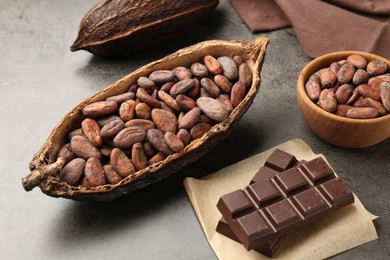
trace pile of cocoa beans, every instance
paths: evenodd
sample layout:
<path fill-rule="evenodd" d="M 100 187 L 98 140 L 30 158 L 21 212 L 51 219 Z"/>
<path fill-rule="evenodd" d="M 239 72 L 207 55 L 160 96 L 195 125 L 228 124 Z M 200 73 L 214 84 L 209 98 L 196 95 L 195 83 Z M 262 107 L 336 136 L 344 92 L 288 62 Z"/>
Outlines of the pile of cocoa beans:
<path fill-rule="evenodd" d="M 305 85 L 306 92 L 309 98 L 325 111 L 344 117 L 360 119 L 368 119 L 387 115 L 390 111 L 390 78 L 389 67 L 385 62 L 376 60 L 368 62 L 362 55 L 349 55 L 347 59 L 334 62 L 327 68 L 322 69 L 313 74 L 309 79 Z"/>
<path fill-rule="evenodd" d="M 244 99 L 252 81 L 252 72 L 246 63 L 238 56 L 230 57 L 224 56 L 216 58 L 210 55 L 206 55 L 202 62 L 195 62 L 189 67 L 178 66 L 172 70 L 156 70 L 146 76 L 139 77 L 126 93 L 109 97 L 105 100 L 92 103 L 84 107 L 82 111 L 85 118 L 81 123 L 81 127 L 69 133 L 69 141 L 59 150 L 58 157 L 63 157 L 66 162 L 58 177 L 72 186 L 95 187 L 107 184 L 115 184 L 132 174 L 164 159 L 169 155 L 180 152 L 192 141 L 202 137 L 206 133 L 216 124 L 226 119 L 233 110 Z"/>

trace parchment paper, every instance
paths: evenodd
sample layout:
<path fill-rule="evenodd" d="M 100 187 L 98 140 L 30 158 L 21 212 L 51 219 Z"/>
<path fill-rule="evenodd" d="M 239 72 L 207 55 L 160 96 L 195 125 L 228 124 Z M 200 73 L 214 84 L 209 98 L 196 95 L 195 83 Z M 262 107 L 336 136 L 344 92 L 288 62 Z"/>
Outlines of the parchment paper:
<path fill-rule="evenodd" d="M 259 168 L 274 149 L 278 148 L 295 155 L 298 160 L 304 159 L 309 160 L 318 156 L 313 153 L 309 146 L 299 139 L 294 139 L 264 152 L 256 155 L 220 170 L 201 179 L 187 178 L 184 181 L 185 188 L 206 236 L 212 248 L 219 259 L 266 259 L 268 258 L 252 250 L 248 252 L 242 245 L 221 235 L 214 230 L 221 215 L 216 206 L 220 196 L 227 193 L 246 186 Z M 372 220 L 377 218 L 367 211 L 355 195 L 355 203 L 345 207 L 321 219 L 289 234 L 284 242 L 276 259 L 323 259 L 376 239 L 377 235 Z"/>

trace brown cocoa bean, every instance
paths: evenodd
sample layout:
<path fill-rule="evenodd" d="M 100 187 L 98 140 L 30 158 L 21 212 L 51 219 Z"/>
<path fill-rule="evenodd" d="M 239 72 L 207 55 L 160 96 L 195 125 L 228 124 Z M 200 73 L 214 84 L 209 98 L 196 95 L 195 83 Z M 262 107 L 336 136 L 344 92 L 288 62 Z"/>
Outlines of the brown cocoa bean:
<path fill-rule="evenodd" d="M 352 94 L 353 90 L 353 86 L 350 84 L 344 84 L 340 86 L 335 93 L 336 99 L 338 104 L 346 104 L 347 100 L 348 101 Z"/>
<path fill-rule="evenodd" d="M 352 104 L 354 108 L 355 107 L 366 107 L 365 101 L 365 97 L 361 96 L 359 96 L 359 98 Z"/>
<path fill-rule="evenodd" d="M 365 70 L 361 69 L 358 69 L 354 74 L 352 81 L 353 84 L 358 85 L 365 83 L 367 83 L 369 78 L 369 74 Z"/>
<path fill-rule="evenodd" d="M 130 120 L 134 118 L 135 114 L 135 112 L 136 102 L 133 100 L 129 100 L 122 103 L 119 109 L 119 114 L 121 119 L 125 122 Z"/>
<path fill-rule="evenodd" d="M 169 93 L 172 97 L 176 98 L 178 95 L 187 93 L 190 90 L 195 86 L 195 81 L 192 79 L 185 79 L 178 82 L 171 88 Z"/>
<path fill-rule="evenodd" d="M 182 141 L 173 133 L 171 132 L 166 132 L 164 135 L 164 139 L 166 143 L 171 150 L 175 152 L 179 152 L 183 150 L 184 149 L 184 145 Z"/>
<path fill-rule="evenodd" d="M 376 101 L 368 97 L 364 99 L 365 103 L 368 106 L 366 107 L 371 107 L 377 110 L 379 116 L 383 116 L 388 114 L 387 110 L 385 109 L 381 102 Z"/>
<path fill-rule="evenodd" d="M 82 109 L 82 113 L 87 117 L 94 117 L 92 118 L 103 116 L 115 112 L 118 107 L 118 104 L 114 101 L 98 101 L 100 102 L 95 102 L 90 104 L 86 106 Z"/>
<path fill-rule="evenodd" d="M 143 149 L 145 153 L 148 157 L 151 157 L 157 153 L 157 152 L 153 147 L 148 141 L 145 141 L 143 144 Z"/>
<path fill-rule="evenodd" d="M 86 137 L 82 136 L 74 136 L 71 140 L 71 148 L 74 153 L 79 157 L 84 158 L 82 159 L 87 159 L 91 157 L 95 157 L 96 158 L 101 159 L 101 154 L 99 150 L 91 143 L 89 141 Z"/>
<path fill-rule="evenodd" d="M 337 62 L 333 62 L 330 66 L 329 68 L 331 72 L 335 75 L 337 75 L 341 67 L 341 64 Z"/>
<path fill-rule="evenodd" d="M 209 72 L 215 75 L 217 74 L 221 74 L 223 70 L 222 71 L 222 67 L 218 60 L 214 58 L 214 57 L 210 55 L 206 55 L 204 58 L 204 63 L 207 68 Z"/>
<path fill-rule="evenodd" d="M 198 106 L 202 112 L 210 118 L 214 120 L 219 122 L 225 120 L 228 116 L 229 114 L 225 106 L 215 99 L 206 97 L 201 97 L 196 100 Z"/>
<path fill-rule="evenodd" d="M 163 153 L 159 152 L 157 153 L 152 157 L 148 160 L 148 165 L 152 165 L 165 159 L 166 157 Z"/>
<path fill-rule="evenodd" d="M 186 146 L 191 142 L 191 137 L 189 133 L 186 129 L 180 129 L 177 134 L 177 137 L 181 140 L 185 147 Z"/>
<path fill-rule="evenodd" d="M 200 78 L 206 77 L 208 74 L 208 70 L 206 66 L 200 63 L 196 62 L 191 65 L 190 69 L 193 75 Z"/>
<path fill-rule="evenodd" d="M 143 149 L 142 143 L 138 142 L 139 143 L 135 143 L 132 147 L 131 159 L 135 167 L 139 170 L 141 170 L 147 167 L 147 157 Z"/>
<path fill-rule="evenodd" d="M 178 126 L 181 124 L 181 121 L 185 114 L 185 112 L 180 112 L 177 118 Z"/>
<path fill-rule="evenodd" d="M 147 135 L 146 137 L 148 142 L 158 151 L 162 153 L 167 156 L 174 153 L 169 147 L 166 143 L 164 137 L 164 133 L 157 129 L 151 129 L 147 131 Z"/>
<path fill-rule="evenodd" d="M 201 88 L 200 91 L 200 97 L 211 97 L 211 95 L 203 88 Z"/>
<path fill-rule="evenodd" d="M 252 82 L 252 73 L 249 67 L 246 63 L 242 63 L 239 67 L 238 74 L 238 79 L 239 81 L 244 83 L 247 88 L 248 88 L 251 86 Z"/>
<path fill-rule="evenodd" d="M 112 150 L 115 147 L 108 145 L 105 145 L 101 146 L 99 150 L 103 156 L 110 157 Z"/>
<path fill-rule="evenodd" d="M 323 69 L 325 70 L 321 71 L 322 72 L 317 75 L 319 76 L 322 88 L 329 88 L 333 86 L 336 83 L 337 79 L 336 75 L 328 69 Z M 340 69 L 341 71 L 341 68 Z M 340 71 L 339 72 L 340 74 Z"/>
<path fill-rule="evenodd" d="M 197 78 L 193 78 L 193 79 L 195 82 L 195 86 L 186 93 L 188 97 L 192 98 L 196 98 L 199 95 L 200 91 L 200 80 Z"/>
<path fill-rule="evenodd" d="M 214 120 L 213 120 L 207 116 L 203 114 L 201 114 L 198 119 L 197 123 L 204 123 L 213 124 L 214 122 Z"/>
<path fill-rule="evenodd" d="M 70 143 L 67 143 L 63 145 L 59 151 L 57 157 L 63 157 L 65 159 L 65 163 L 67 163 L 75 158 L 76 156 L 72 150 L 71 147 Z"/>
<path fill-rule="evenodd" d="M 359 108 L 354 107 L 354 108 L 349 109 L 347 113 L 347 117 L 350 118 L 361 119 L 365 119 L 374 118 L 378 116 L 378 112 L 376 109 L 369 107 L 357 107 Z"/>
<path fill-rule="evenodd" d="M 201 86 L 208 92 L 211 97 L 215 98 L 219 96 L 220 94 L 220 90 L 218 86 L 212 80 L 208 78 L 202 78 L 200 81 Z"/>
<path fill-rule="evenodd" d="M 229 114 L 233 111 L 233 106 L 228 95 L 226 94 L 222 94 L 220 95 L 215 99 L 218 101 L 222 104 L 224 105 L 227 110 Z"/>
<path fill-rule="evenodd" d="M 175 115 L 175 111 L 165 103 L 162 101 L 160 101 L 161 105 L 161 109 L 162 109 L 171 113 Z"/>
<path fill-rule="evenodd" d="M 120 132 L 125 126 L 124 122 L 122 120 L 118 119 L 110 122 L 108 124 L 104 125 L 100 132 L 101 137 L 105 139 L 112 138 Z"/>
<path fill-rule="evenodd" d="M 138 84 L 134 83 L 136 84 L 132 84 L 129 88 L 127 92 L 134 93 L 135 95 L 137 88 L 138 90 L 139 85 L 138 87 Z"/>
<path fill-rule="evenodd" d="M 210 124 L 204 123 L 197 123 L 192 127 L 190 131 L 190 135 L 193 140 L 200 138 L 209 131 L 211 130 L 212 126 Z"/>
<path fill-rule="evenodd" d="M 103 167 L 102 163 L 96 158 L 91 157 L 86 161 L 85 165 L 84 174 L 84 178 L 89 187 L 94 187 L 101 186 L 106 184 L 106 178 Z"/>
<path fill-rule="evenodd" d="M 345 63 L 347 64 L 342 65 L 337 75 L 338 82 L 341 84 L 346 84 L 351 82 L 354 74 L 355 72 L 355 68 L 349 63 Z"/>
<path fill-rule="evenodd" d="M 127 92 L 125 93 L 113 96 L 106 98 L 106 101 L 114 101 L 120 104 L 128 100 L 132 100 L 135 99 L 135 94 L 131 92 Z"/>
<path fill-rule="evenodd" d="M 175 133 L 177 132 L 177 118 L 171 113 L 167 111 L 160 109 L 153 109 L 151 113 L 152 120 L 158 129 L 164 133 L 169 131 Z"/>
<path fill-rule="evenodd" d="M 124 178 L 136 172 L 136 170 L 132 162 L 121 149 L 117 148 L 114 148 L 111 153 L 110 160 L 110 164 L 119 175 Z"/>
<path fill-rule="evenodd" d="M 233 81 L 237 80 L 238 76 L 238 70 L 237 66 L 233 60 L 229 57 L 225 56 L 222 56 L 217 59 L 220 64 L 221 64 L 223 72 L 223 75 L 227 77 L 229 80 Z"/>
<path fill-rule="evenodd" d="M 380 78 L 380 76 L 377 76 L 370 78 L 368 81 L 367 85 L 371 86 L 371 87 L 379 89 L 380 84 L 383 82 L 384 82 L 383 79 Z"/>
<path fill-rule="evenodd" d="M 222 75 L 217 75 L 214 77 L 214 81 L 221 90 L 226 93 L 230 94 L 233 84 L 231 83 L 229 79 Z"/>
<path fill-rule="evenodd" d="M 160 89 L 161 91 L 165 91 L 163 92 L 169 93 L 170 90 L 176 82 L 168 82 L 164 84 Z"/>
<path fill-rule="evenodd" d="M 246 88 L 244 84 L 241 82 L 239 81 L 233 85 L 231 93 L 231 102 L 234 108 L 238 106 L 245 97 L 246 93 Z"/>
<path fill-rule="evenodd" d="M 377 101 L 380 101 L 380 90 L 369 85 L 363 84 L 358 86 L 355 89 L 359 94 L 365 97 L 369 97 Z"/>
<path fill-rule="evenodd" d="M 188 129 L 192 127 L 197 121 L 200 115 L 201 111 L 198 107 L 196 107 L 186 113 L 181 119 L 179 125 L 180 128 Z"/>
<path fill-rule="evenodd" d="M 147 89 L 154 89 L 155 87 L 155 82 L 148 78 L 143 76 L 142 76 L 137 79 L 137 84 L 141 87 Z"/>
<path fill-rule="evenodd" d="M 145 131 L 145 132 L 151 129 L 155 128 L 155 126 L 153 122 L 149 120 L 143 119 L 133 119 L 125 123 L 125 127 L 137 127 Z"/>
<path fill-rule="evenodd" d="M 77 158 L 70 160 L 64 167 L 61 171 L 59 177 L 61 180 L 69 184 L 70 185 L 75 185 L 81 178 L 83 174 L 86 161 L 84 159 L 80 158 Z"/>
<path fill-rule="evenodd" d="M 81 128 L 77 128 L 79 129 L 76 129 L 72 131 L 68 134 L 68 138 L 71 139 L 73 138 L 71 137 L 78 136 L 84 136 L 84 135 Z"/>
<path fill-rule="evenodd" d="M 138 88 L 136 93 L 136 97 L 143 102 L 147 104 L 152 107 L 159 108 L 161 108 L 161 106 L 160 102 L 147 93 L 144 88 Z"/>
<path fill-rule="evenodd" d="M 188 68 L 182 66 L 176 67 L 173 71 L 177 79 L 180 81 L 193 78 L 192 77 L 192 74 L 190 70 Z"/>
<path fill-rule="evenodd" d="M 388 65 L 383 61 L 372 61 L 367 64 L 367 71 L 371 76 L 375 76 L 383 74 L 388 70 Z"/>
<path fill-rule="evenodd" d="M 383 105 L 385 109 L 389 112 L 390 112 L 390 82 L 383 82 L 380 86 L 380 94 L 382 102 Z"/>
<path fill-rule="evenodd" d="M 135 108 L 135 112 L 138 118 L 143 119 L 151 119 L 151 112 L 152 108 L 147 104 L 142 102 L 140 103 L 138 103 Z M 160 105 L 161 107 L 161 104 Z"/>
<path fill-rule="evenodd" d="M 357 101 L 357 100 L 360 96 L 360 94 L 356 91 L 354 90 L 351 96 L 346 103 L 348 105 L 352 105 L 353 103 Z"/>
<path fill-rule="evenodd" d="M 337 101 L 334 92 L 328 89 L 324 89 L 320 94 L 318 103 L 316 104 L 326 111 L 332 113 L 336 111 L 337 107 Z"/>
<path fill-rule="evenodd" d="M 237 66 L 239 66 L 243 63 L 243 59 L 238 55 L 234 55 L 232 59 L 233 59 Z"/>
<path fill-rule="evenodd" d="M 145 139 L 146 133 L 143 129 L 140 128 L 135 126 L 136 127 L 127 127 L 121 130 L 115 137 L 113 141 L 115 147 L 123 149 L 126 148 L 131 147 L 134 143 L 141 142 Z"/>
<path fill-rule="evenodd" d="M 104 172 L 108 182 L 113 185 L 114 185 L 118 183 L 123 179 L 114 169 L 111 165 L 108 164 L 103 166 Z"/>
<path fill-rule="evenodd" d="M 174 80 L 175 76 L 175 74 L 173 71 L 167 70 L 155 70 L 157 71 L 153 71 L 149 76 L 149 79 L 153 81 L 156 84 L 165 84 Z"/>
<path fill-rule="evenodd" d="M 158 90 L 158 97 L 166 104 L 171 108 L 177 111 L 181 111 L 181 109 L 178 105 L 175 99 L 171 96 L 165 92 L 160 90 L 159 92 Z"/>
<path fill-rule="evenodd" d="M 367 61 L 364 57 L 360 55 L 355 54 L 347 57 L 347 61 L 356 68 L 361 69 L 365 69 L 367 66 Z"/>
<path fill-rule="evenodd" d="M 340 116 L 347 117 L 347 113 L 349 109 L 354 108 L 351 106 L 342 104 L 338 104 L 340 105 L 337 105 L 337 110 L 336 108 L 335 114 Z"/>
<path fill-rule="evenodd" d="M 110 116 L 106 116 L 101 118 L 96 118 L 97 123 L 98 123 L 101 128 L 105 125 L 112 121 L 116 120 L 120 120 L 122 119 L 118 116 L 114 115 L 108 115 Z"/>
<path fill-rule="evenodd" d="M 176 101 L 178 105 L 181 109 L 181 110 L 185 111 L 189 111 L 194 108 L 197 107 L 196 101 L 195 101 L 191 98 L 187 96 L 183 95 L 179 95 L 176 97 Z"/>
<path fill-rule="evenodd" d="M 313 80 L 310 80 L 306 82 L 305 87 L 306 92 L 309 98 L 314 102 L 318 101 L 321 90 L 321 87 L 319 83 Z"/>

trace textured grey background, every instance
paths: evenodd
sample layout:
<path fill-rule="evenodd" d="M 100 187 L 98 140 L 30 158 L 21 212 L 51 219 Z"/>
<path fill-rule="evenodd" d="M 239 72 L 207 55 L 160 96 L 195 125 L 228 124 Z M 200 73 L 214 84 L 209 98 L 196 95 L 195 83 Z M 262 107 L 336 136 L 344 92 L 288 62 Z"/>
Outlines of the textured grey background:
<path fill-rule="evenodd" d="M 346 180 L 369 211 L 381 217 L 374 222 L 379 236 L 378 240 L 338 255 L 333 259 L 388 259 L 390 255 L 389 243 L 390 235 L 390 160 L 390 140 L 370 148 L 354 150 L 337 148 L 322 141 L 312 134 L 303 121 L 296 104 L 295 83 L 300 70 L 309 61 L 291 28 L 265 33 L 271 38 L 262 73 L 263 80 L 261 90 L 250 109 L 229 137 L 201 160 L 162 182 L 108 203 L 83 203 L 48 197 L 36 189 L 26 194 L 22 187 L 19 179 L 28 173 L 28 163 L 62 116 L 83 100 L 142 65 L 162 57 L 180 48 L 208 39 L 251 39 L 258 36 L 250 33 L 231 7 L 229 1 L 222 1 L 213 16 L 196 29 L 181 36 L 123 60 L 107 60 L 96 58 L 86 52 L 70 53 L 69 47 L 75 38 L 81 18 L 96 1 L 60 0 L 0 0 L 0 179 L 0 259 L 102 259 L 106 258 L 123 259 L 216 259 L 206 240 L 182 185 L 183 179 L 188 176 L 200 177 L 293 138 L 301 138 L 311 146 L 316 153 L 323 153 L 337 171 Z"/>

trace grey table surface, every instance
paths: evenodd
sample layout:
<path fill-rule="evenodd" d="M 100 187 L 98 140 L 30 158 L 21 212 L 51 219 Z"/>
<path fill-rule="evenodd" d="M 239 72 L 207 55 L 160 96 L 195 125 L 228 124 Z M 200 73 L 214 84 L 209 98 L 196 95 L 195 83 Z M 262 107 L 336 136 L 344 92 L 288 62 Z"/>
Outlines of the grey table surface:
<path fill-rule="evenodd" d="M 317 153 L 323 153 L 331 164 L 350 186 L 369 211 L 381 217 L 374 222 L 378 233 L 379 239 L 333 257 L 335 259 L 388 259 L 390 255 L 389 241 L 390 237 L 390 139 L 369 149 L 342 149 L 326 143 L 317 138 L 304 123 L 296 103 L 295 84 L 300 70 L 309 61 L 291 28 L 258 34 L 251 34 L 227 1 L 222 1 L 213 15 L 197 28 L 178 37 L 136 54 L 132 57 L 119 60 L 106 60 L 94 57 L 85 51 L 70 53 L 69 47 L 75 38 L 81 18 L 96 1 L 58 0 L 0 0 L 0 134 L 1 138 L 0 155 L 0 259 L 216 259 L 204 235 L 182 184 L 184 178 L 189 176 L 198 178 L 291 139 L 301 138 Z M 112 202 L 102 203 L 78 202 L 46 196 L 37 188 L 27 194 L 22 187 L 20 179 L 28 173 L 28 164 L 34 154 L 44 142 L 52 129 L 65 114 L 81 101 L 139 67 L 184 47 L 207 39 L 253 39 L 259 35 L 267 35 L 271 38 L 262 72 L 262 82 L 261 89 L 250 109 L 233 131 L 231 135 L 200 160 L 165 180 Z"/>

